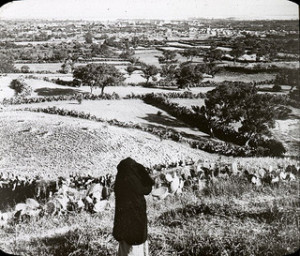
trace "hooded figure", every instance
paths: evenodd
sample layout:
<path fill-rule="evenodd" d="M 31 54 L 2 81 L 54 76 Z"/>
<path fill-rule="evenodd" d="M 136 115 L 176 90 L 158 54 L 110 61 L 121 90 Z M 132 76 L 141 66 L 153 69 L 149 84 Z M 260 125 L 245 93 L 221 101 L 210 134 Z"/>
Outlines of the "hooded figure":
<path fill-rule="evenodd" d="M 144 195 L 148 195 L 151 192 L 154 182 L 147 172 L 145 167 L 134 160 L 130 158 L 123 159 L 117 167 L 117 174 L 114 187 L 116 204 L 115 207 L 115 215 L 113 233 L 115 239 L 120 242 L 120 245 L 125 242 L 129 247 L 133 245 L 140 245 L 146 242 L 147 238 L 147 224 L 146 203 Z M 119 247 L 119 256 L 121 251 Z"/>

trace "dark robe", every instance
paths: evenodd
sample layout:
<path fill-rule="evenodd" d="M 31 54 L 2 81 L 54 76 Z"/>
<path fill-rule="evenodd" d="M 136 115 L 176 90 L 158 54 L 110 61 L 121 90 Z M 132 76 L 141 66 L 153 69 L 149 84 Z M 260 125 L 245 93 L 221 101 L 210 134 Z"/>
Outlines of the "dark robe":
<path fill-rule="evenodd" d="M 116 177 L 114 190 L 116 202 L 115 209 L 115 215 L 113 233 L 114 238 L 118 241 L 124 241 L 131 245 L 138 245 L 144 243 L 147 239 L 147 225 L 146 202 L 144 196 L 150 193 L 154 184 L 154 182 L 146 170 L 144 166 L 138 163 L 134 160 L 130 158 L 121 161 L 117 167 L 118 172 Z"/>

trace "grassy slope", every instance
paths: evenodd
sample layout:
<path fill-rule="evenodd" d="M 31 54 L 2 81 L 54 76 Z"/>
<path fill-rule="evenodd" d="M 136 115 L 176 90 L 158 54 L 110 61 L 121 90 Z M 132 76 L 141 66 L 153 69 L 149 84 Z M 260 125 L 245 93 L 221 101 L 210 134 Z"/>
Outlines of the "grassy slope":
<path fill-rule="evenodd" d="M 208 153 L 192 149 L 189 146 L 171 141 L 162 141 L 157 137 L 150 134 L 132 129 L 125 129 L 109 126 L 105 124 L 89 121 L 58 116 L 26 112 L 2 112 L 0 115 L 0 137 L 1 145 L 0 149 L 1 165 L 1 171 L 9 172 L 13 171 L 19 173 L 25 172 L 31 175 L 39 174 L 54 177 L 72 172 L 76 172 L 96 174 L 101 174 L 109 172 L 116 173 L 116 166 L 119 161 L 127 156 L 131 156 L 147 166 L 151 166 L 159 163 L 172 162 L 189 157 L 196 159 L 203 158 L 211 158 Z"/>
<path fill-rule="evenodd" d="M 115 173 L 115 167 L 119 161 L 125 157 L 130 156 L 134 157 L 142 163 L 150 167 L 156 164 L 175 162 L 187 158 L 192 158 L 194 161 L 208 159 L 215 161 L 220 158 L 218 155 L 206 153 L 200 150 L 193 149 L 186 145 L 168 140 L 161 141 L 159 137 L 137 130 L 120 128 L 102 123 L 67 117 L 38 113 L 26 112 L 5 111 L 0 113 L 0 139 L 1 143 L 0 150 L 0 171 L 22 173 L 30 173 L 30 175 L 38 175 L 53 177 L 64 174 L 75 172 L 95 174 L 101 174 L 109 172 Z M 290 160 L 271 158 L 231 158 L 222 156 L 222 161 L 231 162 L 235 159 L 243 166 L 261 166 L 267 168 L 271 165 L 276 168 L 277 164 L 283 165 L 287 165 Z"/>
<path fill-rule="evenodd" d="M 299 190 L 298 181 L 287 184 L 281 184 L 277 187 L 257 187 L 238 179 L 227 181 L 222 180 L 210 185 L 207 190 L 202 193 L 187 191 L 181 196 L 168 197 L 162 201 L 155 201 L 151 196 L 147 197 L 149 218 L 149 235 L 151 255 L 283 255 L 299 247 L 299 203 L 297 197 Z M 82 174 L 87 172 L 94 175 L 109 172 L 115 174 L 117 163 L 128 154 L 147 166 L 167 161 L 174 161 L 188 157 L 195 159 L 209 159 L 216 161 L 219 157 L 170 141 L 161 141 L 156 137 L 136 130 L 118 128 L 95 122 L 37 113 L 19 112 L 1 112 L 0 117 L 0 146 L 1 171 L 15 171 L 19 173 L 39 174 L 50 178 L 76 171 Z M 113 226 L 114 200 L 112 195 L 108 208 L 104 212 L 92 215 L 84 212 L 57 217 L 45 217 L 5 228 L 0 230 L 0 248 L 13 253 L 23 255 L 76 255 L 115 255 L 117 244 L 111 235 Z M 287 160 L 267 158 L 236 158 L 244 166 L 263 166 L 285 164 Z M 235 158 L 221 157 L 223 161 L 230 162 Z"/>
<path fill-rule="evenodd" d="M 155 201 L 151 196 L 147 197 L 148 209 L 150 250 L 152 255 L 245 255 L 265 255 L 280 256 L 296 250 L 299 246 L 299 206 L 297 199 L 297 183 L 287 184 L 282 184 L 278 187 L 270 187 L 256 188 L 239 180 L 221 181 L 209 186 L 208 190 L 204 193 L 185 192 L 182 196 L 167 197 L 164 201 Z M 0 247 L 8 251 L 23 255 L 71 255 L 112 255 L 116 255 L 117 243 L 112 236 L 114 209 L 114 198 L 112 197 L 106 210 L 98 214 L 79 213 L 56 217 L 43 217 L 38 220 L 13 226 L 0 231 Z"/>
<path fill-rule="evenodd" d="M 27 105 L 29 104 L 10 106 L 6 109 L 17 109 L 26 107 L 37 108 L 57 107 L 62 109 L 80 111 L 109 120 L 116 119 L 123 122 L 131 122 L 149 126 L 153 126 L 171 129 L 191 135 L 191 137 L 196 136 L 208 136 L 208 135 L 191 127 L 160 109 L 149 104 L 145 104 L 142 100 L 134 99 L 128 100 L 110 100 L 88 101 L 83 100 L 82 104 L 78 104 L 77 101 L 68 101 L 46 102 L 33 104 Z M 161 111 L 161 116 L 156 114 Z"/>

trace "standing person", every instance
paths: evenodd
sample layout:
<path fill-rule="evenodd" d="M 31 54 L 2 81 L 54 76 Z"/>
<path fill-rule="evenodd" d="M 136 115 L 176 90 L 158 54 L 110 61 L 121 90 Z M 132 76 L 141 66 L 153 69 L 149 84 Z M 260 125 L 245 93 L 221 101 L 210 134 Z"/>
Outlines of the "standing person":
<path fill-rule="evenodd" d="M 145 167 L 134 160 L 130 158 L 123 159 L 117 167 L 118 172 L 117 173 L 114 190 L 116 203 L 113 233 L 114 238 L 119 242 L 118 256 L 148 256 L 147 227 L 146 203 L 144 195 L 148 195 L 151 191 L 154 184 L 153 180 L 149 175 Z"/>

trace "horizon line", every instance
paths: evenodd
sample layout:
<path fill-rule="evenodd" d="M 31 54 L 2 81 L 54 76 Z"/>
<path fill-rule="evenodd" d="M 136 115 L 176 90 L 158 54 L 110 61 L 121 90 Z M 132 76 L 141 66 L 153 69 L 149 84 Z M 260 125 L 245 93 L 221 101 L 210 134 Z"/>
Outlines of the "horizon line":
<path fill-rule="evenodd" d="M 295 21 L 299 20 L 299 16 L 298 18 L 281 18 L 283 19 L 277 18 L 249 18 L 227 17 L 199 17 L 177 18 L 111 18 L 107 19 L 87 18 L 60 18 L 56 17 L 50 18 L 4 18 L 0 17 L 0 21 L 8 21 L 12 20 L 17 21 L 31 20 L 50 21 L 56 21 L 54 20 L 61 21 L 108 21 L 129 20 L 146 20 L 173 21 L 177 21 L 198 20 L 202 19 L 203 20 L 228 20 L 249 21 L 272 21 L 270 20 L 277 21 Z"/>

